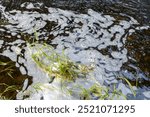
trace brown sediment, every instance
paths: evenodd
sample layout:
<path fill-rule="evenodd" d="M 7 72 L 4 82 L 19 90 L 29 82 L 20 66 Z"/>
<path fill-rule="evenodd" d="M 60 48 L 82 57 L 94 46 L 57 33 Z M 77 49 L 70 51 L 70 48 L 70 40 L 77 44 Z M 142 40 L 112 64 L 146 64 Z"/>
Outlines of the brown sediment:
<path fill-rule="evenodd" d="M 32 78 L 26 75 L 22 75 L 18 68 L 15 66 L 15 62 L 12 61 L 8 58 L 4 56 L 0 55 L 0 61 L 4 63 L 4 64 L 6 63 L 7 65 L 1 65 L 0 63 L 0 85 L 1 83 L 0 88 L 0 94 L 2 94 L 2 92 L 4 94 L 0 96 L 6 97 L 4 98 L 9 99 L 16 99 L 17 89 L 18 91 L 22 89 L 24 81 L 26 80 L 24 79 L 29 79 L 29 81 L 28 85 L 30 85 L 32 82 Z M 13 86 L 13 88 L 8 91 L 7 91 L 4 93 L 3 92 L 10 86 L 10 87 Z"/>
<path fill-rule="evenodd" d="M 147 30 L 137 31 L 127 38 L 127 40 L 126 45 L 125 45 L 128 50 L 128 55 L 134 59 L 135 59 L 135 63 L 137 67 L 139 67 L 149 78 L 150 76 L 150 29 Z M 129 59 L 129 63 L 132 63 L 132 60 Z"/>

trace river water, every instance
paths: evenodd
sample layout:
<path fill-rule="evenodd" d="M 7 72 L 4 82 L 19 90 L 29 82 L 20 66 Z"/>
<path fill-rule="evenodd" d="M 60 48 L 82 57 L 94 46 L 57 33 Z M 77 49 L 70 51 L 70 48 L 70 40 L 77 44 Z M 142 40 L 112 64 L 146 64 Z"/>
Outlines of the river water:
<path fill-rule="evenodd" d="M 57 52 L 61 53 L 63 49 L 66 55 L 73 61 L 87 65 L 94 64 L 94 76 L 101 85 L 112 88 L 115 84 L 116 89 L 120 91 L 129 99 L 150 99 L 150 26 L 150 2 L 147 0 L 82 0 L 53 0 L 55 1 L 48 0 L 44 1 L 44 0 L 21 0 L 2 0 L 0 4 L 0 57 L 8 57 L 11 61 L 15 62 L 15 65 L 22 75 L 27 75 L 23 82 L 21 81 L 23 86 L 16 96 L 16 99 L 81 99 L 77 96 L 67 96 L 58 90 L 56 91 L 50 91 L 47 89 L 53 86 L 59 87 L 59 84 L 56 82 L 49 84 L 49 76 L 35 65 L 31 57 L 28 45 L 26 40 L 33 40 L 35 32 L 37 32 L 39 38 L 38 40 L 39 46 L 46 42 L 48 44 L 54 47 Z M 39 83 L 43 85 L 42 90 L 34 92 L 32 87 Z M 88 82 L 89 84 L 93 81 L 78 81 L 77 83 L 84 85 Z M 125 80 L 119 79 L 119 77 L 125 78 L 132 84 L 132 89 Z M 136 96 L 132 95 L 132 90 L 136 91 Z M 32 84 L 30 80 L 29 77 L 32 77 Z M 89 86 L 85 86 L 86 89 Z"/>

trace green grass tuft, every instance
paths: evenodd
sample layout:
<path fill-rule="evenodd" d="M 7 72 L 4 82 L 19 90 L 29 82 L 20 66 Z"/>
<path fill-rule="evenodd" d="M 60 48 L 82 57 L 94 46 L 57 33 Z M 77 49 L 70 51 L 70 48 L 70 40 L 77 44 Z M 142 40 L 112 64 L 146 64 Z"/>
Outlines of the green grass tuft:
<path fill-rule="evenodd" d="M 62 54 L 58 54 L 57 51 L 56 53 L 52 46 L 46 44 L 40 45 L 36 43 L 35 43 L 30 46 L 31 50 L 33 47 L 37 49 L 37 52 L 33 53 L 31 55 L 34 62 L 43 70 L 47 73 L 48 73 L 50 77 L 61 78 L 63 80 L 71 81 L 75 81 L 77 77 L 86 77 L 86 76 L 93 68 L 91 66 L 87 66 L 82 64 L 78 64 L 72 61 L 66 56 L 65 56 L 63 51 Z"/>
<path fill-rule="evenodd" d="M 113 89 L 112 89 L 108 87 L 108 88 L 105 87 L 100 85 L 99 83 L 94 83 L 96 84 L 93 84 L 90 88 L 86 89 L 81 86 L 79 86 L 80 90 L 81 90 L 80 95 L 81 99 L 88 100 L 92 100 L 93 98 L 101 100 L 107 100 L 120 99 L 120 97 L 121 97 L 126 100 L 127 99 L 125 95 L 121 94 L 123 93 L 117 90 L 115 84 Z"/>

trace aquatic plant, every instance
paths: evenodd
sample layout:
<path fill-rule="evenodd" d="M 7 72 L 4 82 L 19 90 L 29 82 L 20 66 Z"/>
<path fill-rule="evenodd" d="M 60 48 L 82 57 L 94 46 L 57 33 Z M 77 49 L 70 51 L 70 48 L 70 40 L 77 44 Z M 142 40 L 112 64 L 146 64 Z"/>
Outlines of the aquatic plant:
<path fill-rule="evenodd" d="M 136 94 L 135 90 L 134 90 L 132 85 L 131 84 L 128 80 L 127 78 L 123 77 L 117 77 L 120 79 L 126 82 L 128 85 L 133 95 L 136 96 Z M 137 81 L 136 80 L 136 82 L 137 82 Z"/>
<path fill-rule="evenodd" d="M 81 93 L 80 92 L 81 99 L 87 100 L 96 99 L 103 100 L 107 100 L 120 99 L 120 97 L 123 97 L 125 100 L 126 98 L 127 97 L 120 92 L 121 91 L 116 90 L 115 85 L 114 84 L 114 88 L 112 89 L 108 87 L 109 88 L 99 85 L 101 84 L 94 83 L 96 84 L 94 84 L 88 89 L 82 88 Z"/>
<path fill-rule="evenodd" d="M 0 62 L 0 74 L 6 74 L 10 77 L 13 78 L 12 74 L 14 70 L 13 67 L 15 66 L 12 61 L 5 62 L 1 61 Z"/>
<path fill-rule="evenodd" d="M 41 44 L 38 43 L 39 37 L 38 39 L 38 34 L 35 30 L 34 32 L 35 38 L 33 38 L 32 43 L 30 39 L 26 39 L 27 43 L 29 46 L 29 50 L 31 54 L 32 59 L 37 65 L 39 67 L 44 71 L 49 74 L 50 78 L 61 78 L 61 80 L 71 81 L 75 81 L 76 78 L 81 77 L 86 77 L 87 74 L 93 70 L 93 68 L 94 67 L 81 64 L 78 64 L 72 61 L 64 54 L 64 50 L 62 50 L 62 53 L 57 53 L 55 49 L 52 46 L 45 43 Z"/>
<path fill-rule="evenodd" d="M 0 100 L 7 100 L 7 98 L 3 96 L 0 96 Z"/>
<path fill-rule="evenodd" d="M 0 99 L 4 99 L 2 100 L 6 99 L 4 100 L 8 99 L 6 100 L 10 99 L 9 100 L 13 98 L 11 97 L 9 97 L 9 98 L 4 95 L 8 92 L 16 91 L 16 93 L 19 89 L 20 88 L 15 85 L 12 85 L 10 86 L 4 83 L 0 83 L 0 86 L 7 87 L 2 91 L 0 93 Z"/>
<path fill-rule="evenodd" d="M 2 78 L 3 80 L 3 77 L 6 77 L 13 78 L 12 73 L 13 75 L 14 68 L 13 70 L 14 65 L 12 61 L 5 62 L 1 60 L 0 61 L 0 77 L 1 75 L 0 79 L 0 83 Z M 1 83 L 0 84 L 1 89 L 0 92 L 0 100 L 4 100 L 8 99 L 6 100 L 11 99 L 11 97 L 8 98 L 8 97 L 4 95 L 7 95 L 7 93 L 12 91 L 16 91 L 16 89 L 17 89 L 14 85 L 10 86 L 7 84 L 3 82 Z"/>
<path fill-rule="evenodd" d="M 27 78 L 26 76 L 21 74 L 19 70 L 15 65 L 15 62 L 12 61 L 7 57 L 1 55 L 0 58 L 0 90 L 1 88 L 0 93 L 0 99 L 8 99 L 8 100 L 12 99 L 16 99 L 16 95 L 18 91 L 20 91 L 23 86 L 21 85 L 23 85 L 23 81 Z"/>
<path fill-rule="evenodd" d="M 80 95 L 80 99 L 85 100 L 90 100 L 91 99 L 90 92 L 90 91 L 84 88 L 82 88 Z"/>
<path fill-rule="evenodd" d="M 40 83 L 37 83 L 31 86 L 35 89 L 36 92 L 41 91 L 43 91 L 43 89 L 48 89 L 52 91 L 53 90 L 57 90 L 56 87 L 51 86 L 51 87 L 45 85 L 39 82 Z"/>
<path fill-rule="evenodd" d="M 37 51 L 31 54 L 33 61 L 43 70 L 47 73 L 48 73 L 50 77 L 61 78 L 63 80 L 71 81 L 75 81 L 76 78 L 81 77 L 86 77 L 87 74 L 91 71 L 92 71 L 93 67 L 84 65 L 82 64 L 78 64 L 72 61 L 66 56 L 65 55 L 63 51 L 61 54 L 58 54 L 53 48 L 53 47 L 45 43 L 41 45 L 35 42 L 30 45 L 30 49 L 32 49 L 33 51 L 34 47 Z"/>
<path fill-rule="evenodd" d="M 98 98 L 99 99 L 103 100 L 107 98 L 109 96 L 108 93 L 108 89 L 105 87 L 99 85 L 99 84 L 95 84 L 91 87 L 90 88 L 89 90 L 90 92 L 93 96 Z"/>

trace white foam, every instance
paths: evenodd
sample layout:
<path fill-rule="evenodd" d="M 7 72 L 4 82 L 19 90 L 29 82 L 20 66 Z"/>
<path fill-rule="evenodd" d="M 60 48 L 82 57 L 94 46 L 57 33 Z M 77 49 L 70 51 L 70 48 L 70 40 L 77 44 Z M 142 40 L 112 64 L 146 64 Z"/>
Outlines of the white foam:
<path fill-rule="evenodd" d="M 0 40 L 0 49 L 1 47 L 4 42 L 3 40 Z"/>
<path fill-rule="evenodd" d="M 147 91 L 143 93 L 146 98 L 150 98 L 150 91 Z"/>
<path fill-rule="evenodd" d="M 65 53 L 71 60 L 76 62 L 80 62 L 84 64 L 89 65 L 94 63 L 96 67 L 95 68 L 93 73 L 96 80 L 91 80 L 90 77 L 87 81 L 79 79 L 73 84 L 71 83 L 66 85 L 68 88 L 77 84 L 81 84 L 83 87 L 87 88 L 93 85 L 94 82 L 99 81 L 102 85 L 104 81 L 116 83 L 119 82 L 114 78 L 112 73 L 120 70 L 122 66 L 127 60 L 127 49 L 123 48 L 126 38 L 125 30 L 129 30 L 130 35 L 136 30 L 129 28 L 134 24 L 138 24 L 138 22 L 133 18 L 131 16 L 129 21 L 121 20 L 117 23 L 115 23 L 116 19 L 112 16 L 97 12 L 91 9 L 88 10 L 87 14 L 74 13 L 73 11 L 69 11 L 56 8 L 48 8 L 49 13 L 47 14 L 35 12 L 26 11 L 22 12 L 15 10 L 11 11 L 13 15 L 8 12 L 4 13 L 5 17 L 7 18 L 9 22 L 16 25 L 6 25 L 5 28 L 10 31 L 12 35 L 16 35 L 20 30 L 22 33 L 33 34 L 35 30 L 38 30 L 43 29 L 47 22 L 52 22 L 50 21 L 56 22 L 57 26 L 55 26 L 49 34 L 54 34 L 52 35 L 57 36 L 52 40 L 52 44 L 57 44 L 56 51 L 60 53 L 66 46 Z M 31 58 L 31 54 L 37 51 L 34 47 L 33 50 L 29 50 L 29 45 L 26 46 L 28 47 L 24 47 L 25 51 L 25 55 L 26 60 L 19 58 L 17 62 L 24 64 L 27 70 L 29 75 L 33 77 L 33 84 L 24 92 L 18 92 L 18 99 L 22 99 L 25 94 L 33 90 L 33 92 L 28 99 L 41 99 L 42 96 L 45 99 L 80 99 L 79 96 L 74 97 L 61 92 L 59 82 L 55 82 L 48 84 L 49 80 L 49 76 L 36 65 Z M 11 48 L 13 52 L 6 50 L 2 53 L 6 56 L 10 57 L 14 61 L 16 61 L 17 55 L 21 53 L 21 48 L 12 46 Z M 119 84 L 119 89 L 126 95 L 132 92 L 123 84 Z M 108 54 L 104 54 L 100 52 L 103 49 L 108 49 L 108 46 L 114 46 L 118 48 L 118 50 L 109 50 Z M 20 6 L 25 8 L 30 9 L 35 8 L 34 4 L 29 3 L 23 4 Z M 43 89 L 37 92 L 33 88 L 35 84 L 39 83 L 39 82 L 43 85 L 39 86 Z M 66 32 L 69 36 L 59 35 L 64 32 L 65 27 L 72 27 L 72 31 L 68 30 Z M 16 41 L 10 44 L 12 45 L 22 43 L 25 41 Z M 39 36 L 48 33 L 43 30 L 42 33 L 39 33 Z M 149 27 L 137 27 L 137 29 L 146 29 Z M 24 74 L 26 73 L 21 66 L 20 70 Z M 54 86 L 57 90 L 49 90 L 49 88 L 53 88 Z M 71 24 L 67 23 L 72 19 L 74 20 Z M 79 93 L 77 89 L 73 89 L 78 93 Z M 4 11 L 4 7 L 0 6 Z M 79 25 L 79 21 L 81 24 L 83 25 Z M 106 71 L 110 71 L 107 74 Z M 112 56 L 110 58 L 109 54 Z"/>

